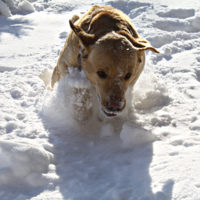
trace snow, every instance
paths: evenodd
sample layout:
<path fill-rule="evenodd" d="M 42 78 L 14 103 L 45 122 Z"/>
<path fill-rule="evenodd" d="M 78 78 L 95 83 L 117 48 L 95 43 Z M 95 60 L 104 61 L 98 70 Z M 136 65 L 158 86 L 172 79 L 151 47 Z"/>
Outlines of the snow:
<path fill-rule="evenodd" d="M 134 89 L 134 93 L 133 102 L 135 108 L 144 110 L 152 108 L 158 106 L 162 106 L 167 105 L 170 101 L 170 97 L 168 93 L 168 90 L 165 84 L 162 80 L 157 79 L 152 72 L 149 72 L 148 75 L 143 75 L 140 77 L 140 81 L 137 84 Z"/>
<path fill-rule="evenodd" d="M 107 124 L 103 126 L 102 125 L 101 133 L 101 137 L 108 137 L 113 136 L 114 132 L 114 128 L 111 124 Z"/>
<path fill-rule="evenodd" d="M 1 161 L 5 161 L 1 165 L 1 174 L 0 172 L 1 185 L 14 185 L 18 184 L 25 185 L 30 185 L 34 187 L 40 187 L 46 184 L 49 180 L 54 179 L 58 179 L 58 176 L 54 175 L 52 176 L 48 174 L 44 175 L 43 173 L 47 173 L 50 163 L 54 163 L 54 155 L 51 153 L 46 151 L 42 148 L 38 146 L 34 146 L 29 143 L 25 144 L 19 141 L 12 142 L 10 141 L 0 141 L 1 151 L 0 153 Z M 16 125 L 13 123 L 9 125 L 11 129 Z"/>
<path fill-rule="evenodd" d="M 120 138 L 122 139 L 122 144 L 123 148 L 132 148 L 136 146 L 151 142 L 154 142 L 156 140 L 156 136 L 151 133 L 151 131 L 147 130 L 146 129 L 130 125 L 132 124 L 125 124 L 123 125 L 122 130 L 120 134 Z"/>
<path fill-rule="evenodd" d="M 2 1 L 0 1 L 0 14 L 7 17 L 13 16 L 12 15 L 7 5 L 8 4 L 6 4 Z"/>
<path fill-rule="evenodd" d="M 34 6 L 28 1 L 26 0 L 22 0 L 24 1 L 20 2 L 18 6 L 21 11 L 32 12 L 36 11 L 35 10 Z"/>
<path fill-rule="evenodd" d="M 170 0 L 166 1 L 150 0 L 91 0 L 85 1 L 79 0 L 28 0 L 0 0 L 0 93 L 0 200 L 46 199 L 102 199 L 159 200 L 178 199 L 195 200 L 200 198 L 199 168 L 200 164 L 200 61 L 200 2 L 195 0 L 179 2 Z M 161 53 L 146 52 L 146 67 L 133 89 L 126 93 L 128 106 L 120 116 L 113 119 L 107 119 L 101 114 L 98 100 L 94 89 L 83 72 L 70 67 L 68 75 L 55 85 L 54 90 L 50 91 L 50 79 L 52 72 L 70 29 L 68 21 L 74 14 L 82 15 L 94 4 L 105 5 L 111 5 L 125 12 L 131 19 L 140 35 L 150 41 Z M 92 116 L 85 124 L 78 124 L 73 117 L 84 117 L 73 111 L 73 104 L 82 106 L 81 98 L 73 93 L 76 89 L 80 90 L 83 96 L 89 94 L 86 103 L 88 109 L 94 108 Z"/>

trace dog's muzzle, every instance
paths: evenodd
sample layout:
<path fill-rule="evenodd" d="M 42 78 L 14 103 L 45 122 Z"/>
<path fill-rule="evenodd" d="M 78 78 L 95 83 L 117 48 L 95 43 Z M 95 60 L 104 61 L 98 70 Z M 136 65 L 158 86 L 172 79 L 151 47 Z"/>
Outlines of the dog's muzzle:
<path fill-rule="evenodd" d="M 119 101 L 115 100 L 113 101 L 109 101 L 106 106 L 105 109 L 103 109 L 104 114 L 108 117 L 114 117 L 118 115 L 123 109 L 124 105 L 124 102 L 123 101 Z"/>
<path fill-rule="evenodd" d="M 116 116 L 123 110 L 125 102 L 123 101 L 116 100 L 112 100 L 108 101 L 106 105 L 102 105 L 101 102 L 101 97 L 100 99 L 99 95 L 97 95 L 99 102 L 101 105 L 102 112 L 108 117 L 114 117 Z"/>

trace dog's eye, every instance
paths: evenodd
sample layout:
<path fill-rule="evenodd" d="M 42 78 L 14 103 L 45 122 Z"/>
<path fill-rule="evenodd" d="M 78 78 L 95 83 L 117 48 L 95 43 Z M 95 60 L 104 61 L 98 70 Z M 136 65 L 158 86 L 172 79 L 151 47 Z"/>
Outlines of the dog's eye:
<path fill-rule="evenodd" d="M 98 74 L 100 78 L 106 78 L 107 76 L 107 74 L 105 72 L 101 71 L 97 72 L 97 74 Z"/>
<path fill-rule="evenodd" d="M 127 73 L 125 77 L 125 80 L 128 80 L 131 76 L 132 74 L 131 73 Z"/>

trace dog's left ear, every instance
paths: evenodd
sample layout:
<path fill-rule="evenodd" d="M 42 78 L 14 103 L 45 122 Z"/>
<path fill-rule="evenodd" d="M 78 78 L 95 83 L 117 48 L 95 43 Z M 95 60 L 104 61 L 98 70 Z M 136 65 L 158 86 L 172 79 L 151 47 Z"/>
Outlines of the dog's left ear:
<path fill-rule="evenodd" d="M 135 46 L 137 50 L 140 51 L 150 50 L 156 53 L 160 53 L 157 49 L 152 46 L 151 45 L 148 41 L 143 38 L 134 38 L 128 33 L 124 31 L 119 31 L 118 34 L 120 34 L 126 37 L 134 46 L 134 48 Z"/>
<path fill-rule="evenodd" d="M 90 47 L 90 46 L 94 44 L 96 40 L 95 35 L 86 33 L 82 28 L 74 24 L 73 23 L 70 19 L 69 21 L 70 25 L 71 29 L 72 29 L 79 39 L 83 48 L 84 47 L 87 48 L 85 49 L 89 51 Z"/>

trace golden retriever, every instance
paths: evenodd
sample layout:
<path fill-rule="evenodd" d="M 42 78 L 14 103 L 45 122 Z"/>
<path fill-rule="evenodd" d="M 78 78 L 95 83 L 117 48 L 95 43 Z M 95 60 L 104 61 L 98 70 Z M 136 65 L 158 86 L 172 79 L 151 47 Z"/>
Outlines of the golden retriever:
<path fill-rule="evenodd" d="M 129 87 L 133 87 L 144 68 L 145 62 L 145 51 L 150 50 L 156 53 L 159 53 L 148 41 L 140 37 L 128 16 L 121 11 L 109 6 L 98 6 L 94 6 L 81 18 L 75 15 L 69 22 L 72 29 L 67 38 L 64 47 L 61 52 L 53 72 L 51 82 L 51 86 L 53 89 L 55 83 L 68 74 L 68 67 L 73 67 L 84 71 L 91 84 L 95 87 L 97 96 L 99 100 L 102 111 L 106 117 L 114 117 L 121 113 L 126 106 L 126 100 L 125 95 Z M 90 91 L 87 89 L 77 89 L 73 92 L 82 94 L 82 106 L 74 105 L 76 113 L 74 117 L 81 123 L 82 123 L 88 120 L 92 114 L 92 107 L 89 109 L 83 105 L 85 100 L 90 97 Z"/>

